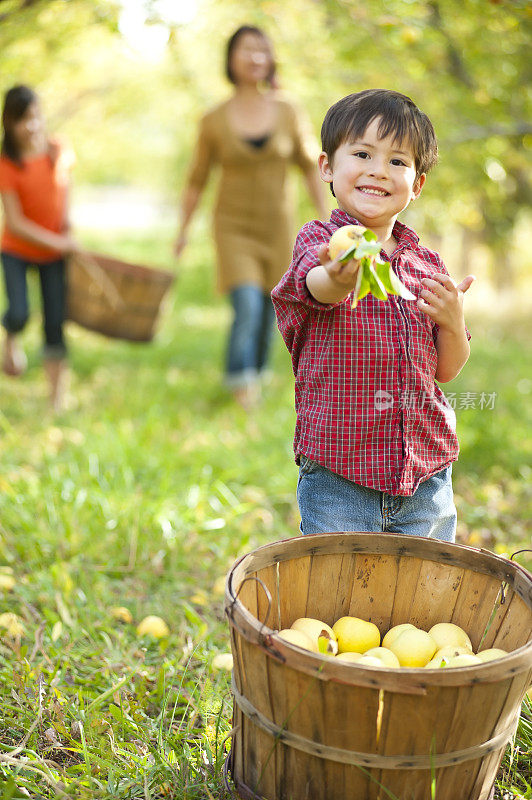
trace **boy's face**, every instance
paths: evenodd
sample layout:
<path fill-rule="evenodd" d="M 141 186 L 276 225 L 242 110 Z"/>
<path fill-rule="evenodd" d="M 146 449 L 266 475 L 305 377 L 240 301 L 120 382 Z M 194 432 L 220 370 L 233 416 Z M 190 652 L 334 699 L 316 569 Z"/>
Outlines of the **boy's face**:
<path fill-rule="evenodd" d="M 328 183 L 332 182 L 339 208 L 348 213 L 368 228 L 381 229 L 394 222 L 398 214 L 407 207 L 412 200 L 419 196 L 425 180 L 424 174 L 417 178 L 414 156 L 409 143 L 406 139 L 399 144 L 392 136 L 379 139 L 377 132 L 381 118 L 376 118 L 371 122 L 362 136 L 354 142 L 345 142 L 339 146 L 330 162 L 326 154 L 322 152 L 319 161 L 321 178 Z"/>

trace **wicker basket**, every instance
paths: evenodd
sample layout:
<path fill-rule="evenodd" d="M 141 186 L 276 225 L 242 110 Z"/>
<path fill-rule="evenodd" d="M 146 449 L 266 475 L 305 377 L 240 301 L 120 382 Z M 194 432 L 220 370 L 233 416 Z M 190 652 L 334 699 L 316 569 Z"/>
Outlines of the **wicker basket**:
<path fill-rule="evenodd" d="M 521 702 L 532 680 L 532 576 L 517 564 L 488 552 L 410 536 L 364 533 L 345 533 L 299 537 L 265 546 L 237 561 L 226 580 L 225 608 L 230 624 L 233 655 L 234 729 L 229 767 L 240 797 L 284 800 L 429 800 L 434 779 L 436 800 L 488 800 L 500 762 L 517 725 Z M 312 616 L 331 624 L 347 613 L 376 623 L 382 634 L 396 624 L 410 622 L 425 629 L 440 621 L 452 621 L 467 630 L 475 650 L 495 646 L 513 652 L 503 659 L 469 667 L 436 670 L 370 669 L 299 649 L 276 636 L 274 629 L 288 628 L 297 617 Z"/>
<path fill-rule="evenodd" d="M 67 318 L 90 330 L 98 332 L 110 337 L 136 341 L 149 341 L 153 338 L 161 303 L 175 276 L 169 272 L 147 267 L 92 253 L 80 253 L 72 256 L 69 261 L 67 276 Z"/>

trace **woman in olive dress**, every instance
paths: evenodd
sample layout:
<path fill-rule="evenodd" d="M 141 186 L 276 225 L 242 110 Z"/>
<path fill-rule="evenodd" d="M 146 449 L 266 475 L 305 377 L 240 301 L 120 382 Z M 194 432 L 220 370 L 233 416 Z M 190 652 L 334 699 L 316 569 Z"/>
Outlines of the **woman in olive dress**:
<path fill-rule="evenodd" d="M 179 256 L 186 244 L 188 228 L 212 167 L 219 164 L 221 172 L 214 212 L 214 235 L 217 258 L 217 284 L 220 291 L 229 295 L 234 313 L 227 350 L 225 382 L 237 401 L 247 408 L 258 399 L 261 373 L 266 366 L 275 320 L 270 293 L 290 263 L 294 236 L 290 168 L 294 164 L 301 168 L 309 193 L 322 219 L 327 216 L 325 193 L 317 169 L 318 145 L 302 112 L 275 88 L 276 66 L 270 41 L 259 28 L 243 25 L 232 35 L 227 44 L 226 75 L 235 88 L 230 98 L 210 110 L 201 119 L 194 157 L 187 178 L 181 204 L 181 224 L 174 252 Z"/>

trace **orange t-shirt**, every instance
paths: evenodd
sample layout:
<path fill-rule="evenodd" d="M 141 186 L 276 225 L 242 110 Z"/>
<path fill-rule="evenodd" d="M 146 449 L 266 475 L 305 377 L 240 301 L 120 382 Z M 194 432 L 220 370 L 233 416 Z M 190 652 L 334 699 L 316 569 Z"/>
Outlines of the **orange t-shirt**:
<path fill-rule="evenodd" d="M 14 192 L 18 197 L 23 215 L 28 219 L 52 232 L 61 233 L 65 222 L 69 168 L 73 162 L 70 154 L 52 144 L 52 156 L 48 153 L 25 160 L 21 167 L 6 157 L 0 157 L 0 192 Z M 40 263 L 57 259 L 61 253 L 33 243 L 13 234 L 5 222 L 1 242 L 1 250 L 16 256 Z"/>

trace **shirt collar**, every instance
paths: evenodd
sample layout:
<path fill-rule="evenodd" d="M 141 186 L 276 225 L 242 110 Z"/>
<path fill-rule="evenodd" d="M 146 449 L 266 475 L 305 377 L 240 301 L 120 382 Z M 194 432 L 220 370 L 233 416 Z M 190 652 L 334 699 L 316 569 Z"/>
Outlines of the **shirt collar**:
<path fill-rule="evenodd" d="M 393 230 L 393 235 L 397 242 L 397 248 L 416 248 L 419 244 L 419 238 L 415 231 L 407 226 L 403 223 L 396 220 Z M 357 225 L 361 224 L 353 217 L 346 212 L 340 209 L 334 209 L 331 214 L 330 222 L 340 227 L 346 225 Z"/>

